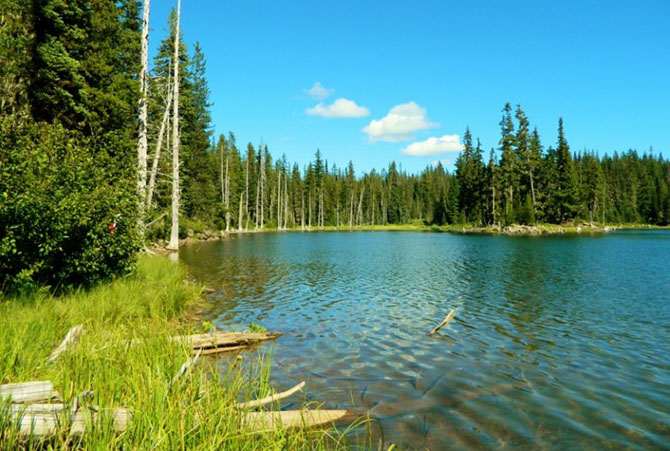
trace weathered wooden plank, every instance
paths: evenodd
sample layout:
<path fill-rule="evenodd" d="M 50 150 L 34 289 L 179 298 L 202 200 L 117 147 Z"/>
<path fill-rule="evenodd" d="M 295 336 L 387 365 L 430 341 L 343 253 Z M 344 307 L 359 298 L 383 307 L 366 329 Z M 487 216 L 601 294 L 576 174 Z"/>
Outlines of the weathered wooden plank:
<path fill-rule="evenodd" d="M 73 348 L 77 343 L 80 337 L 83 332 L 83 325 L 80 324 L 71 328 L 67 333 L 63 341 L 54 351 L 50 356 L 47 361 L 47 363 L 51 363 L 57 359 L 60 355 L 69 349 Z"/>
<path fill-rule="evenodd" d="M 111 409 L 103 409 L 97 412 L 87 409 L 80 409 L 71 420 L 70 435 L 80 435 L 86 432 L 86 429 L 100 421 L 100 416 L 112 419 L 112 427 L 115 432 L 124 432 L 129 427 L 132 417 L 130 410 L 123 408 L 115 408 Z"/>
<path fill-rule="evenodd" d="M 331 425 L 337 422 L 345 420 L 354 416 L 350 411 L 344 410 L 288 410 L 286 411 L 250 412 L 244 414 L 242 418 L 242 425 L 252 430 L 257 432 L 274 430 L 278 427 L 288 428 L 301 427 L 311 427 L 323 425 Z"/>
<path fill-rule="evenodd" d="M 103 409 L 99 412 L 87 408 L 83 408 L 72 414 L 69 406 L 62 404 L 34 404 L 30 405 L 11 405 L 9 409 L 10 421 L 13 425 L 17 425 L 21 436 L 46 436 L 55 434 L 62 430 L 69 430 L 69 435 L 80 435 L 93 425 L 98 424 L 101 415 L 111 418 L 114 431 L 121 432 L 126 431 L 132 418 L 130 411 L 124 408 Z"/>
<path fill-rule="evenodd" d="M 273 402 L 277 400 L 283 399 L 299 391 L 306 385 L 306 381 L 302 381 L 301 383 L 286 391 L 269 396 L 264 398 L 243 403 L 236 404 L 236 408 L 251 408 L 267 404 Z"/>
<path fill-rule="evenodd" d="M 31 381 L 33 382 L 16 383 L 0 385 L 0 400 L 15 403 L 24 403 L 46 401 L 60 398 L 58 394 L 54 389 L 53 384 L 49 381 Z"/>

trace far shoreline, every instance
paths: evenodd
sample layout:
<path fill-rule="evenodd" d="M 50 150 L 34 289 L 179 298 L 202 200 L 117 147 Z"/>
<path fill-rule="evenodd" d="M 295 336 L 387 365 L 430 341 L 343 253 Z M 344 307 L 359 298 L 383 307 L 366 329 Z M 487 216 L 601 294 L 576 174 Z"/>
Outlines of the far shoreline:
<path fill-rule="evenodd" d="M 211 241 L 225 240 L 230 235 L 240 235 L 264 233 L 302 232 L 306 233 L 325 232 L 346 232 L 407 231 L 441 233 L 448 233 L 464 235 L 488 235 L 529 236 L 584 235 L 605 234 L 613 231 L 630 230 L 670 230 L 670 226 L 664 226 L 645 224 L 622 224 L 594 225 L 584 224 L 574 225 L 540 224 L 531 226 L 517 224 L 506 226 L 475 226 L 471 224 L 433 225 L 427 225 L 417 222 L 406 224 L 370 225 L 354 226 L 295 227 L 282 229 L 274 227 L 266 227 L 261 229 L 220 231 L 204 230 L 195 231 L 190 229 L 186 238 L 180 239 L 180 245 Z M 150 248 L 157 250 L 165 250 L 166 240 L 159 240 L 151 243 Z"/>

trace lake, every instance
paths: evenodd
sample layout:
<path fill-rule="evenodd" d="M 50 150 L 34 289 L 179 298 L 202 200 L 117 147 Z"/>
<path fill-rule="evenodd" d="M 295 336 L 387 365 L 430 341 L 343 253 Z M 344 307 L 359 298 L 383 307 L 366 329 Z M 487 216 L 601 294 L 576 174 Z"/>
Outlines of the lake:
<path fill-rule="evenodd" d="M 274 345 L 271 383 L 280 392 L 306 379 L 307 400 L 324 401 L 327 408 L 350 408 L 371 412 L 375 440 L 413 448 L 535 448 L 670 447 L 670 230 L 619 231 L 602 235 L 521 237 L 411 232 L 298 232 L 233 235 L 224 241 L 196 243 L 183 247 L 180 256 L 194 278 L 217 291 L 209 296 L 210 304 L 202 316 L 221 329 L 243 330 L 252 322 L 284 334 Z M 435 336 L 426 336 L 454 308 L 455 319 Z M 281 405 L 299 409 L 301 396 L 286 399 Z"/>

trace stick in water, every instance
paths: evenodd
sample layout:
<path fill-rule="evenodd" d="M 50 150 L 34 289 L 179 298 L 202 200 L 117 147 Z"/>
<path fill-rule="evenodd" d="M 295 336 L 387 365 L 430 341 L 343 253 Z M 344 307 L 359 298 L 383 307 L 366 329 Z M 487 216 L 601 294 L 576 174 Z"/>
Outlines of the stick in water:
<path fill-rule="evenodd" d="M 291 389 L 286 391 L 264 398 L 257 400 L 241 403 L 236 404 L 236 407 L 241 409 L 246 408 L 251 408 L 267 404 L 272 402 L 278 400 L 285 398 L 299 391 L 307 384 L 303 381 Z"/>
<path fill-rule="evenodd" d="M 452 320 L 455 315 L 455 310 L 451 310 L 449 313 L 442 322 L 431 331 L 429 335 L 431 335 L 435 333 L 441 328 L 446 325 Z"/>

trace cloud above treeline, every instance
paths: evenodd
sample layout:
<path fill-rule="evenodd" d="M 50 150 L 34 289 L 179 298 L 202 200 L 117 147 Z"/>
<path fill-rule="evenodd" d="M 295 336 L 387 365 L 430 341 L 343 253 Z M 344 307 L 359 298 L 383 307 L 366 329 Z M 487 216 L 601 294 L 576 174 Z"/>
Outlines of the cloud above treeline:
<path fill-rule="evenodd" d="M 402 149 L 401 152 L 406 155 L 423 157 L 428 156 L 435 156 L 442 155 L 449 152 L 455 152 L 463 150 L 463 146 L 460 142 L 459 135 L 444 135 L 441 137 L 431 137 L 423 141 L 415 142 Z"/>
<path fill-rule="evenodd" d="M 337 98 L 332 104 L 326 105 L 322 103 L 319 103 L 315 106 L 305 110 L 306 114 L 314 116 L 319 116 L 325 118 L 358 118 L 367 116 L 371 113 L 367 108 L 357 105 L 354 101 L 343 98 Z"/>
<path fill-rule="evenodd" d="M 332 95 L 336 90 L 331 88 L 326 88 L 318 81 L 309 89 L 305 92 L 311 97 L 316 100 L 321 101 L 327 98 Z"/>
<path fill-rule="evenodd" d="M 390 109 L 387 115 L 380 119 L 371 121 L 367 126 L 362 129 L 362 132 L 368 135 L 368 139 L 370 143 L 378 141 L 393 142 L 406 141 L 414 138 L 416 132 L 432 128 L 439 125 L 428 120 L 426 110 L 414 102 L 410 102 L 397 105 Z"/>

